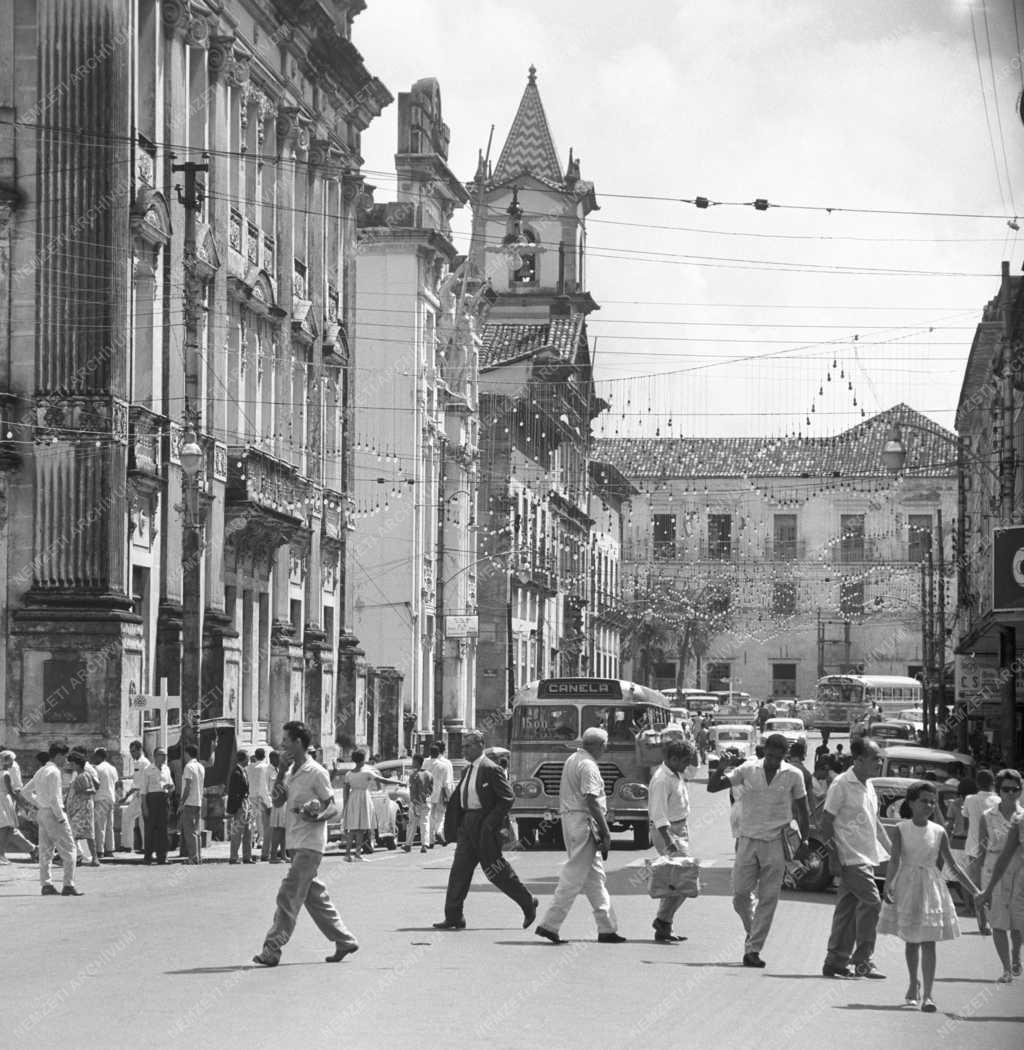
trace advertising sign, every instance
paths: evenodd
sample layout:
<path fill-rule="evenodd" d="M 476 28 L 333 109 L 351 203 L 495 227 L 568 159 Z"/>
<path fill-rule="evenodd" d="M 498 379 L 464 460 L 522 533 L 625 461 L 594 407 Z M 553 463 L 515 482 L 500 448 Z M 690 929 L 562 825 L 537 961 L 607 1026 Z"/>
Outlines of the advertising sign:
<path fill-rule="evenodd" d="M 955 694 L 957 705 L 966 705 L 969 712 L 975 711 L 979 713 L 986 707 L 997 709 L 1000 704 L 1000 678 L 997 658 L 993 656 L 977 656 L 957 655 L 956 662 Z"/>
<path fill-rule="evenodd" d="M 993 529 L 993 576 L 993 611 L 998 612 L 1024 612 L 1024 526 Z"/>
<path fill-rule="evenodd" d="M 445 615 L 445 637 L 450 638 L 465 638 L 478 636 L 478 615 Z"/>

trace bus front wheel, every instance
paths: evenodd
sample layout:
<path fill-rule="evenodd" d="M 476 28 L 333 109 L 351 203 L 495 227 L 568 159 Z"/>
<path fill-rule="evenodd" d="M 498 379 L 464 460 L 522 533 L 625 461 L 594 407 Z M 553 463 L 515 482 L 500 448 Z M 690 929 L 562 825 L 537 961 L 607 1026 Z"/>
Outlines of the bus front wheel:
<path fill-rule="evenodd" d="M 650 828 L 648 823 L 638 823 L 633 825 L 633 844 L 635 849 L 648 849 L 650 846 Z"/>

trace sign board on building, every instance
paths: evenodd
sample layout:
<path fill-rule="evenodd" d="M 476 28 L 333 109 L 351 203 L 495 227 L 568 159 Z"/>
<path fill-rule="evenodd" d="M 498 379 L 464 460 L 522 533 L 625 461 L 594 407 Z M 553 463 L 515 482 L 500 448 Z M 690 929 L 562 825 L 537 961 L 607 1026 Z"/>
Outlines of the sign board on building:
<path fill-rule="evenodd" d="M 577 697 L 587 699 L 622 700 L 621 684 L 617 680 L 577 678 L 543 680 L 538 684 L 537 699 L 564 699 Z"/>
<path fill-rule="evenodd" d="M 956 655 L 956 666 L 955 691 L 957 705 L 966 705 L 968 713 L 981 714 L 984 708 L 998 708 L 1000 701 L 1000 676 L 997 656 L 976 656 Z"/>
<path fill-rule="evenodd" d="M 993 611 L 998 612 L 1024 612 L 1024 525 L 994 529 L 992 550 L 993 564 Z"/>
<path fill-rule="evenodd" d="M 536 623 L 530 620 L 513 617 L 511 621 L 511 627 L 513 635 L 521 635 L 525 636 L 530 634 L 530 632 L 536 630 Z"/>
<path fill-rule="evenodd" d="M 478 615 L 445 615 L 445 638 L 464 638 L 475 637 L 478 633 Z"/>

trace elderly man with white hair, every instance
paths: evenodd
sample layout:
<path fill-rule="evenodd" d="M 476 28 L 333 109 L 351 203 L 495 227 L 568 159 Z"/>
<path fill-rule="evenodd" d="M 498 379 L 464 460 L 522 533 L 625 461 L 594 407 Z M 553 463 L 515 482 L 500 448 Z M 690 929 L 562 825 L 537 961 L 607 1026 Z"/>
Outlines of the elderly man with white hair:
<path fill-rule="evenodd" d="M 565 762 L 560 783 L 560 815 L 567 855 L 553 899 L 535 933 L 555 944 L 565 943 L 558 933 L 578 894 L 584 893 L 592 907 L 598 930 L 598 941 L 602 943 L 622 943 L 626 939 L 617 933 L 617 922 L 606 886 L 606 875 L 603 861 L 610 847 L 610 833 L 606 817 L 605 785 L 597 762 L 607 747 L 608 735 L 604 729 L 592 727 L 584 731 L 580 748 Z"/>

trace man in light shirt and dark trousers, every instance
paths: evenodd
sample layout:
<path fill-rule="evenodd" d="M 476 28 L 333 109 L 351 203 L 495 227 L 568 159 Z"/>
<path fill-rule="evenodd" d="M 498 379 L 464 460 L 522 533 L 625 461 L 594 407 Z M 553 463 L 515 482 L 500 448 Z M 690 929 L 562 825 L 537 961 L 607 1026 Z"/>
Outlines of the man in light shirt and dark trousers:
<path fill-rule="evenodd" d="M 64 793 L 62 773 L 70 749 L 65 745 L 53 742 L 48 749 L 49 760 L 33 777 L 25 789 L 25 796 L 36 808 L 36 817 L 39 834 L 39 856 L 41 891 L 42 895 L 81 896 L 81 892 L 75 887 L 76 847 L 64 805 Z M 59 853 L 63 866 L 63 888 L 59 892 L 52 882 L 52 865 L 54 849 Z"/>
<path fill-rule="evenodd" d="M 291 856 L 290 867 L 278 891 L 275 914 L 260 953 L 252 958 L 255 963 L 270 967 L 277 966 L 283 949 L 293 934 L 299 912 L 304 906 L 319 929 L 335 946 L 335 952 L 324 961 L 333 963 L 341 961 L 359 947 L 354 936 L 343 923 L 318 873 L 327 842 L 327 821 L 338 814 L 328 772 L 306 754 L 312 735 L 303 722 L 293 721 L 283 725 L 283 754 L 272 790 L 274 808 L 285 812 L 285 845 Z"/>
<path fill-rule="evenodd" d="M 828 790 L 819 829 L 823 839 L 836 854 L 840 870 L 838 892 L 826 957 L 822 970 L 822 976 L 845 979 L 857 977 L 884 978 L 872 961 L 881 901 L 873 873 L 877 865 L 889 858 L 890 840 L 879 818 L 877 794 L 868 779 L 877 776 L 882 766 L 878 744 L 861 736 L 850 743 L 853 764 L 833 781 Z"/>
<path fill-rule="evenodd" d="M 689 798 L 684 776 L 687 767 L 697 765 L 697 757 L 693 748 L 685 742 L 674 741 L 666 745 L 664 762 L 656 769 L 649 784 L 648 810 L 652 831 L 652 840 L 659 853 L 664 856 L 688 856 L 688 832 Z M 675 943 L 686 939 L 672 934 L 674 916 L 686 898 L 680 896 L 661 898 L 653 926 L 655 932 L 654 941 L 661 943 Z"/>
<path fill-rule="evenodd" d="M 446 841 L 457 843 L 446 892 L 444 921 L 433 924 L 436 929 L 465 930 L 464 905 L 478 863 L 489 881 L 519 905 L 523 912 L 523 929 L 529 928 L 535 919 L 538 902 L 523 885 L 507 860 L 502 856 L 501 828 L 514 802 L 513 790 L 503 770 L 485 755 L 483 733 L 470 729 L 463 735 L 463 752 L 468 764 L 446 810 L 444 835 Z"/>
<path fill-rule="evenodd" d="M 201 817 L 205 778 L 205 768 L 199 760 L 199 748 L 194 744 L 188 744 L 185 749 L 187 760 L 182 777 L 181 815 L 181 831 L 188 862 L 197 865 L 201 863 Z"/>
<path fill-rule="evenodd" d="M 602 943 L 622 943 L 626 939 L 617 933 L 617 921 L 606 886 L 604 860 L 610 848 L 610 834 L 606 817 L 607 803 L 603 778 L 597 763 L 607 747 L 608 733 L 600 727 L 590 727 L 584 731 L 580 746 L 563 767 L 559 790 L 561 823 L 567 854 L 552 901 L 534 933 L 556 944 L 565 943 L 560 936 L 560 929 L 578 894 L 585 894 L 592 908 L 598 931 L 598 941 Z"/>
<path fill-rule="evenodd" d="M 165 864 L 168 848 L 168 817 L 171 795 L 173 791 L 173 779 L 169 768 L 166 763 L 166 751 L 158 746 L 153 753 L 153 762 L 142 771 L 141 781 L 142 810 L 145 832 L 144 864 L 151 864 L 155 853 L 157 864 Z"/>
<path fill-rule="evenodd" d="M 708 788 L 711 793 L 740 787 L 737 846 L 733 869 L 733 905 L 743 924 L 746 934 L 742 965 L 755 968 L 766 966 L 759 954 L 769 933 L 780 895 L 787 862 L 783 839 L 794 817 L 799 825 L 802 849 L 806 849 L 809 821 L 806 791 L 801 771 L 783 761 L 790 745 L 782 734 L 771 734 L 764 743 L 764 757 L 731 768 L 725 756 L 710 774 Z"/>

